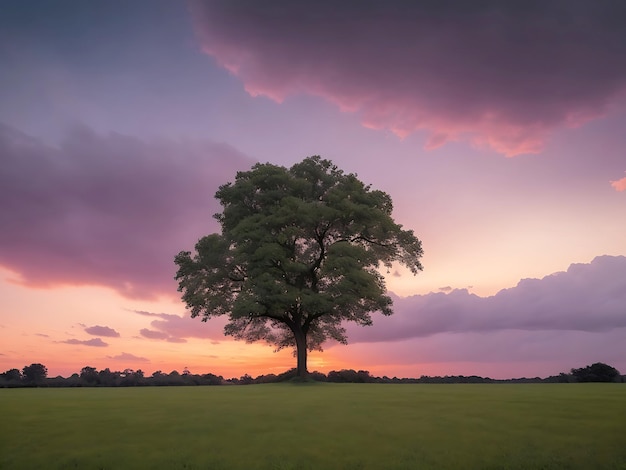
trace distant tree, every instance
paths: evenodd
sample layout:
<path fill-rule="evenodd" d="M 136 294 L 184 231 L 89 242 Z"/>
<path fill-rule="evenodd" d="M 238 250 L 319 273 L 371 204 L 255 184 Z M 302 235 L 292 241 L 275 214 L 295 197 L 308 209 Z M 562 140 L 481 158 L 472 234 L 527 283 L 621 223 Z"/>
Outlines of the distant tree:
<path fill-rule="evenodd" d="M 243 374 L 245 375 L 241 376 L 238 382 L 239 384 L 244 385 L 248 385 L 253 383 L 254 381 L 252 377 L 248 374 Z"/>
<path fill-rule="evenodd" d="M 120 385 L 125 386 L 132 386 L 145 385 L 144 373 L 141 369 L 135 370 L 129 368 L 124 370 L 120 375 L 121 377 Z"/>
<path fill-rule="evenodd" d="M 184 379 L 178 371 L 174 370 L 168 374 L 167 379 L 167 384 L 170 385 L 184 385 L 185 383 Z"/>
<path fill-rule="evenodd" d="M 376 378 L 372 377 L 368 371 L 360 370 L 358 372 L 352 369 L 344 369 L 340 371 L 330 371 L 327 376 L 327 380 L 330 382 L 347 383 L 368 383 L 375 382 Z"/>
<path fill-rule="evenodd" d="M 571 375 L 579 382 L 611 382 L 620 381 L 621 376 L 619 371 L 613 367 L 603 363 L 594 363 L 594 364 L 581 368 L 571 370 Z"/>
<path fill-rule="evenodd" d="M 195 253 L 183 250 L 174 258 L 178 268 L 176 276 L 182 296 L 193 317 L 201 316 L 203 321 L 216 316 L 227 315 L 229 320 L 224 333 L 249 342 L 264 340 L 277 348 L 294 347 L 296 351 L 298 376 L 305 377 L 307 373 L 307 351 L 321 349 L 323 342 L 330 338 L 345 344 L 347 340 L 343 323 L 350 321 L 363 326 L 372 324 L 370 313 L 379 311 L 386 315 L 392 314 L 392 299 L 386 294 L 385 281 L 378 268 L 391 268 L 394 261 L 403 264 L 415 274 L 422 269 L 420 259 L 423 253 L 421 243 L 410 230 L 405 230 L 392 219 L 392 200 L 387 194 L 364 184 L 353 174 L 346 174 L 329 161 L 316 156 L 308 158 L 288 169 L 270 164 L 257 164 L 250 171 L 237 173 L 235 182 L 222 185 L 215 195 L 223 207 L 222 213 L 214 215 L 221 225 L 221 234 L 206 235 L 196 244 Z"/>
<path fill-rule="evenodd" d="M 309 373 L 309 377 L 313 380 L 319 382 L 326 382 L 327 380 L 327 376 L 323 373 L 318 371 L 314 371 Z"/>
<path fill-rule="evenodd" d="M 46 367 L 42 364 L 38 363 L 34 363 L 29 366 L 25 366 L 22 370 L 23 379 L 26 384 L 36 385 L 40 384 L 44 381 L 47 376 L 48 371 Z"/>
<path fill-rule="evenodd" d="M 0 374 L 0 387 L 14 387 L 22 385 L 22 377 L 21 372 L 17 369 L 10 369 Z"/>
<path fill-rule="evenodd" d="M 98 381 L 101 385 L 108 386 L 114 386 L 118 385 L 120 378 L 120 372 L 118 371 L 112 372 L 108 367 L 98 372 Z"/>
<path fill-rule="evenodd" d="M 73 373 L 71 376 L 66 379 L 65 380 L 64 386 L 75 387 L 82 386 L 82 382 L 78 373 Z"/>
<path fill-rule="evenodd" d="M 80 376 L 81 380 L 87 385 L 95 385 L 99 383 L 99 375 L 96 368 L 90 366 L 86 366 L 81 369 Z"/>
<path fill-rule="evenodd" d="M 208 373 L 201 376 L 201 383 L 204 385 L 221 385 L 224 381 L 223 377 L 222 376 L 218 376 L 211 373 Z"/>
<path fill-rule="evenodd" d="M 19 383 L 22 379 L 22 375 L 20 371 L 19 370 L 14 368 L 15 369 L 10 369 L 1 374 L 2 378 L 7 382 Z"/>

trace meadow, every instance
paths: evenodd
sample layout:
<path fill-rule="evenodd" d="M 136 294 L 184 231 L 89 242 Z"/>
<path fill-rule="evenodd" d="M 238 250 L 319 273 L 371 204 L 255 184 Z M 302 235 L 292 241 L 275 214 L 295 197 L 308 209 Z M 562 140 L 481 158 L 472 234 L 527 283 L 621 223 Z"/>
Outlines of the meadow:
<path fill-rule="evenodd" d="M 479 385 L 301 384 L 284 383 L 242 386 L 0 389 L 0 469 L 432 469 L 626 469 L 626 384 L 483 384 Z"/>

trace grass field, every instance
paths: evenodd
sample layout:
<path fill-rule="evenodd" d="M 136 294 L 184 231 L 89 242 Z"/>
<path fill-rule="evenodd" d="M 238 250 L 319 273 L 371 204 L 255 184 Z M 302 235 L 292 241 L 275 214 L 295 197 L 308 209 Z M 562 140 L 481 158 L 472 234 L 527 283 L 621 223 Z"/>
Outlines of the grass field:
<path fill-rule="evenodd" d="M 626 469 L 626 384 L 490 384 L 486 385 L 286 384 L 238 386 L 196 387 L 0 389 L 0 469 L 120 469 L 127 468 L 168 469 L 523 469 Z"/>

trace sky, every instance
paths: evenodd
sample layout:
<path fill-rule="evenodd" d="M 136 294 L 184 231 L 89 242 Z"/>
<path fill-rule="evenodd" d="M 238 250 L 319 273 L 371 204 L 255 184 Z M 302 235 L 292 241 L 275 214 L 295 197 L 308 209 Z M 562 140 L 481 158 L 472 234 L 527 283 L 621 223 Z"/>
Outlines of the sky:
<path fill-rule="evenodd" d="M 400 267 L 384 272 L 396 313 L 389 317 L 373 314 L 373 327 L 348 326 L 348 346 L 327 343 L 324 351 L 309 354 L 309 370 L 363 369 L 380 376 L 479 375 L 500 378 L 547 376 L 602 361 L 626 373 L 626 131 L 626 4 L 615 0 L 494 1 L 329 1 L 303 2 L 115 0 L 88 2 L 73 0 L 30 2 L 6 0 L 0 8 L 0 371 L 43 362 L 52 376 L 67 376 L 87 366 L 120 370 L 212 372 L 227 377 L 280 373 L 296 365 L 292 354 L 261 343 L 247 344 L 222 335 L 225 321 L 191 319 L 176 289 L 174 256 L 220 228 L 211 216 L 220 210 L 214 191 L 259 161 L 288 166 L 318 154 L 393 198 L 395 220 L 421 238 L 424 270 L 416 276 Z"/>

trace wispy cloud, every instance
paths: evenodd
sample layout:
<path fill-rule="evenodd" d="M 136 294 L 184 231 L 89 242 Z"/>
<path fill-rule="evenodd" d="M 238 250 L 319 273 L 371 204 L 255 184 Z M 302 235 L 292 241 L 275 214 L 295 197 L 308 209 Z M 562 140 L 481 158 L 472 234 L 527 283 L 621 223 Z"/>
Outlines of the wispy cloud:
<path fill-rule="evenodd" d="M 603 2 L 602 7 L 586 2 L 463 2 L 450 9 L 447 3 L 393 1 L 365 3 L 354 1 L 281 2 L 278 8 L 260 8 L 254 0 L 236 3 L 196 1 L 191 4 L 196 30 L 204 51 L 241 80 L 251 95 L 265 95 L 279 102 L 292 94 L 307 93 L 325 98 L 343 110 L 358 113 L 366 127 L 390 130 L 402 137 L 421 129 L 431 134 L 426 146 L 431 149 L 452 140 L 468 139 L 509 156 L 540 151 L 551 131 L 562 126 L 576 126 L 604 114 L 609 106 L 626 88 L 626 66 L 620 46 L 626 41 L 626 30 L 618 19 L 626 15 L 626 5 L 620 2 Z"/>
<path fill-rule="evenodd" d="M 60 342 L 67 344 L 77 345 L 81 345 L 95 347 L 107 347 L 108 343 L 104 342 L 99 338 L 92 338 L 94 339 L 86 340 L 70 339 Z"/>
<path fill-rule="evenodd" d="M 115 337 L 120 337 L 120 333 L 110 327 L 97 325 L 95 326 L 85 328 L 85 332 L 89 334 L 94 336 Z"/>

